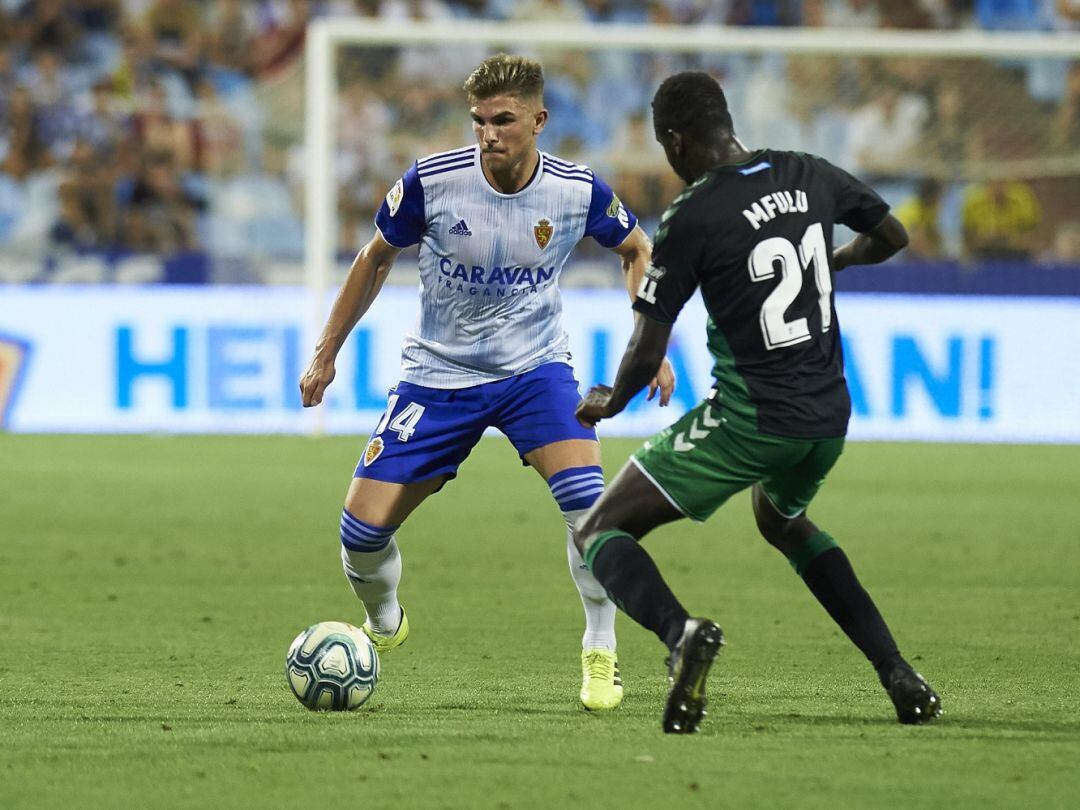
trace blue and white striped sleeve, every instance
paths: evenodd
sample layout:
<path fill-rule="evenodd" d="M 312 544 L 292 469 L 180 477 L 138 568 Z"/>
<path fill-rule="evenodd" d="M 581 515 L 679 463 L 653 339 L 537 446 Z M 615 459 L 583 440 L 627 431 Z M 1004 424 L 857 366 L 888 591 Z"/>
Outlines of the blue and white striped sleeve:
<path fill-rule="evenodd" d="M 426 226 L 424 195 L 416 163 L 401 177 L 387 194 L 375 217 L 375 224 L 385 240 L 394 247 L 403 248 L 419 243 Z"/>
<path fill-rule="evenodd" d="M 593 173 L 592 182 L 592 193 L 584 235 L 592 236 L 598 243 L 607 248 L 614 248 L 619 246 L 635 228 L 637 224 L 637 217 L 629 211 L 610 187 L 600 178 Z"/>

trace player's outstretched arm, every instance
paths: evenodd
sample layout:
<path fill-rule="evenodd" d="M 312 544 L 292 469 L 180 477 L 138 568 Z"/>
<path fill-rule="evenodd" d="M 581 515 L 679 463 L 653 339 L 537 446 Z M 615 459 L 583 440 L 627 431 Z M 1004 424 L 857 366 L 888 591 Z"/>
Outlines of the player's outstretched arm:
<path fill-rule="evenodd" d="M 635 329 L 621 362 L 613 386 L 599 385 L 591 389 L 575 411 L 578 419 L 585 427 L 593 427 L 600 420 L 614 416 L 621 412 L 629 402 L 656 374 L 662 363 L 666 362 L 665 355 L 673 324 L 658 322 L 635 311 Z"/>
<path fill-rule="evenodd" d="M 640 226 L 636 226 L 622 243 L 613 249 L 621 260 L 626 287 L 632 303 L 636 298 L 652 256 L 652 244 L 648 237 Z M 651 401 L 659 390 L 661 406 L 668 406 L 676 384 L 676 377 L 670 362 L 664 357 L 656 374 L 648 383 L 649 389 L 647 399 Z"/>
<path fill-rule="evenodd" d="M 336 357 L 352 329 L 368 309 L 378 294 L 397 256 L 401 250 L 387 242 L 378 230 L 372 240 L 359 251 L 336 298 L 326 324 L 317 342 L 313 356 L 299 383 L 304 407 L 311 407 L 321 403 L 325 390 L 333 380 L 336 373 L 335 364 Z"/>
<path fill-rule="evenodd" d="M 857 235 L 853 240 L 842 246 L 834 249 L 832 258 L 833 270 L 837 272 L 853 265 L 864 265 L 882 263 L 908 245 L 909 239 L 907 232 L 902 223 L 893 214 L 887 214 L 882 222 L 871 230 Z"/>

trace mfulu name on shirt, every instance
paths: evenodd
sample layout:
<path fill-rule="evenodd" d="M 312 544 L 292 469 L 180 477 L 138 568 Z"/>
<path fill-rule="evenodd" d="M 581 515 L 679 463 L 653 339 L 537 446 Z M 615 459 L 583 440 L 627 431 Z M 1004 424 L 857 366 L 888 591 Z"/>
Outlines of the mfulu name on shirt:
<path fill-rule="evenodd" d="M 769 221 L 782 214 L 799 213 L 808 213 L 808 199 L 804 190 L 789 191 L 785 190 L 770 193 L 763 196 L 757 201 L 752 203 L 749 208 L 742 210 L 743 214 L 755 230 L 759 230 L 762 224 Z"/>

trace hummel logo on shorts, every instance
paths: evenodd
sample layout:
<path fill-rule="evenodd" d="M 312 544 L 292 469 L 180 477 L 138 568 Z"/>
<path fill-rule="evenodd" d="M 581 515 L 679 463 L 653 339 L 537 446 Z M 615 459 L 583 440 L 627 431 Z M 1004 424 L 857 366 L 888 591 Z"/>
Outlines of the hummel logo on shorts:
<path fill-rule="evenodd" d="M 473 235 L 471 230 L 468 227 L 464 219 L 463 219 L 450 228 L 448 232 L 450 235 L 469 236 Z"/>

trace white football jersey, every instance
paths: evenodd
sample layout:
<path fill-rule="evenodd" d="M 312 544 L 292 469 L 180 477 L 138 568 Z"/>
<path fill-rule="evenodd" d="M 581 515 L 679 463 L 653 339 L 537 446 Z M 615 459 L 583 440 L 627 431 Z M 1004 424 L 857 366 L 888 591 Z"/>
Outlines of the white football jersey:
<path fill-rule="evenodd" d="M 402 351 L 402 380 L 432 388 L 455 389 L 503 379 L 554 361 L 569 362 L 568 338 L 562 324 L 562 305 L 556 282 L 572 249 L 585 236 L 593 236 L 603 247 L 618 247 L 638 222 L 607 185 L 590 170 L 541 152 L 536 172 L 524 189 L 512 195 L 494 190 L 481 171 L 479 147 L 475 146 L 431 155 L 416 162 L 388 193 L 376 217 L 376 225 L 386 242 L 402 248 L 419 243 L 421 312 L 415 329 L 406 335 Z"/>

